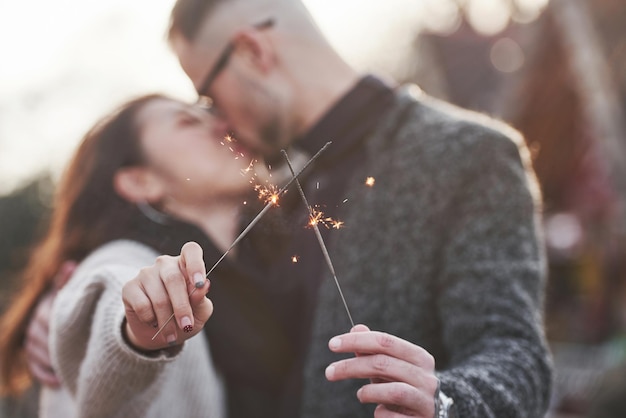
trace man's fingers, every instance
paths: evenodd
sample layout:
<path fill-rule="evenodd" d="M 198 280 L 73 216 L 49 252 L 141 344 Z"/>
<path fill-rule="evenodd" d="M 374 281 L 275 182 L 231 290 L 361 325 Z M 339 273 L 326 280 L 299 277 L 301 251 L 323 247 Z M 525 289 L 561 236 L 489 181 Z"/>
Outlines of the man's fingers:
<path fill-rule="evenodd" d="M 205 284 L 206 280 L 206 270 L 203 258 L 203 251 L 199 244 L 192 242 L 188 242 L 181 248 L 180 263 L 180 268 L 185 274 L 191 286 L 198 288 L 202 288 Z"/>
<path fill-rule="evenodd" d="M 385 354 L 400 359 L 404 360 L 427 370 L 434 370 L 435 363 L 433 357 L 424 349 L 405 340 L 383 332 L 369 331 L 370 332 L 361 331 L 357 332 L 353 332 L 334 337 L 329 342 L 329 348 L 333 351 L 339 353 L 346 353 L 350 352 L 364 354 Z"/>
<path fill-rule="evenodd" d="M 382 354 L 376 355 L 367 355 L 339 361 L 332 364 L 326 369 L 326 376 L 330 381 L 334 381 L 357 378 L 362 378 L 379 379 L 383 381 L 396 381 L 406 383 L 416 387 L 424 383 L 424 379 L 427 379 L 433 375 L 408 362 Z"/>
<path fill-rule="evenodd" d="M 407 411 L 403 408 L 395 408 L 388 405 L 378 404 L 374 412 L 374 418 L 401 418 L 414 417 L 433 418 L 433 416 L 429 416 L 417 415 L 414 413 Z"/>
<path fill-rule="evenodd" d="M 55 290 L 60 290 L 69 280 L 73 274 L 78 264 L 76 261 L 71 260 L 63 262 L 53 280 Z"/>
<path fill-rule="evenodd" d="M 32 318 L 29 322 L 26 331 L 26 337 L 24 345 L 28 367 L 35 379 L 47 386 L 56 387 L 59 385 L 59 380 L 52 369 L 48 346 L 49 323 L 51 310 L 55 295 L 54 292 L 49 292 L 37 305 L 33 314 Z"/>
<path fill-rule="evenodd" d="M 26 349 L 26 354 L 28 358 L 28 364 L 33 368 L 49 370 L 52 370 L 52 366 L 51 361 L 48 350 L 46 345 L 38 344 L 34 344 L 27 342 Z"/>
<path fill-rule="evenodd" d="M 361 324 L 357 324 L 349 331 L 352 332 L 367 332 L 371 330 L 365 325 Z"/>
<path fill-rule="evenodd" d="M 38 381 L 44 385 L 52 388 L 56 388 L 60 387 L 61 383 L 59 379 L 51 368 L 47 368 L 39 364 L 29 362 L 28 364 L 30 371 L 34 377 Z"/>
<path fill-rule="evenodd" d="M 399 416 L 408 416 L 433 417 L 435 410 L 435 401 L 433 396 L 407 384 L 398 382 L 369 384 L 362 387 L 357 393 L 357 397 L 361 403 L 367 403 L 380 404 L 382 409 L 376 417 Z"/>
<path fill-rule="evenodd" d="M 55 292 L 50 292 L 44 297 L 43 297 L 36 307 L 32 319 L 29 323 L 27 331 L 29 339 L 36 336 L 43 335 L 45 338 L 45 342 L 47 345 L 47 336 L 51 311 L 55 296 Z"/>

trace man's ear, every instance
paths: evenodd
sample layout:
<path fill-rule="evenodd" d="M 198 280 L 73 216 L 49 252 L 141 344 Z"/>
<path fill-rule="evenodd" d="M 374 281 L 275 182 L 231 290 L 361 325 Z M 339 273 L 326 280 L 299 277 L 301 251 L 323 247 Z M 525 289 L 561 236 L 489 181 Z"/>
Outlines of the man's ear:
<path fill-rule="evenodd" d="M 233 41 L 235 48 L 235 53 L 240 54 L 261 71 L 265 73 L 271 70 L 276 64 L 276 56 L 274 46 L 262 31 L 252 30 L 245 29 L 240 31 L 235 34 Z"/>
<path fill-rule="evenodd" d="M 163 190 L 160 184 L 157 180 L 146 168 L 140 167 L 130 167 L 118 170 L 113 179 L 113 185 L 116 193 L 126 200 L 133 203 L 144 202 L 155 202 L 160 200 L 163 196 Z"/>

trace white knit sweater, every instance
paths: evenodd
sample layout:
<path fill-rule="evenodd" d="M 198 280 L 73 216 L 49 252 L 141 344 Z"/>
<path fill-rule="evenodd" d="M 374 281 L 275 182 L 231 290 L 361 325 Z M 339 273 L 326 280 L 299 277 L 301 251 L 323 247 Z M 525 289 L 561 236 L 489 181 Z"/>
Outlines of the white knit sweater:
<path fill-rule="evenodd" d="M 132 241 L 114 241 L 96 250 L 82 262 L 71 279 L 58 294 L 54 304 L 50 325 L 50 350 L 54 367 L 63 382 L 62 390 L 43 389 L 40 417 L 200 417 L 221 418 L 225 416 L 223 386 L 213 366 L 205 336 L 201 333 L 189 340 L 175 353 L 162 352 L 157 357 L 148 357 L 133 350 L 124 340 L 121 333 L 124 316 L 124 309 L 121 293 L 124 283 L 136 276 L 140 268 L 153 264 L 157 255 L 151 248 Z"/>

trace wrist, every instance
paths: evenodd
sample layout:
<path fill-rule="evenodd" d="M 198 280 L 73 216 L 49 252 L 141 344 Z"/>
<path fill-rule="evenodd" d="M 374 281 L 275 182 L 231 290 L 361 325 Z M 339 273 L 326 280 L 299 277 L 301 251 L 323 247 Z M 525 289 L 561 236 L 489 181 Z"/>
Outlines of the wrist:
<path fill-rule="evenodd" d="M 456 418 L 457 416 L 455 411 L 454 400 L 443 392 L 438 384 L 437 389 L 435 393 L 435 411 L 434 418 Z"/>
<path fill-rule="evenodd" d="M 141 355 L 148 357 L 158 357 L 163 354 L 170 356 L 174 355 L 180 350 L 180 346 L 170 347 L 166 349 L 162 349 L 158 348 L 155 349 L 151 348 L 144 348 L 139 344 L 137 339 L 128 323 L 127 319 L 124 318 L 121 331 L 122 337 L 124 341 L 132 350 Z"/>

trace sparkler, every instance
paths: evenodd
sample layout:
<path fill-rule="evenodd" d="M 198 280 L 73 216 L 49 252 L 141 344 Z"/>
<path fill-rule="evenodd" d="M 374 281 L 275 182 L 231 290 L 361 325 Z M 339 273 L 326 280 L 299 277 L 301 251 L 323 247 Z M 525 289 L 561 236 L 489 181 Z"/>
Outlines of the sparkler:
<path fill-rule="evenodd" d="M 282 150 L 284 156 L 295 181 L 299 192 L 304 203 L 309 212 L 309 215 L 311 220 L 309 224 L 312 226 L 329 269 L 333 277 L 348 317 L 353 328 L 355 325 L 344 296 L 329 254 L 326 246 L 320 232 L 318 224 L 321 217 L 321 212 L 317 212 L 310 206 L 298 179 L 295 175 L 292 165 L 286 151 Z"/>
<path fill-rule="evenodd" d="M 205 276 L 207 280 L 209 276 L 215 269 L 226 257 L 230 252 L 249 232 L 268 211 L 272 206 L 276 205 L 280 196 L 285 193 L 288 188 L 297 178 L 312 162 L 316 160 L 319 156 L 332 142 L 329 141 L 310 159 L 306 163 L 296 174 L 289 164 L 293 177 L 288 182 L 273 195 L 273 198 L 266 200 L 267 204 L 265 206 L 239 235 L 230 246 L 209 270 Z M 156 332 L 152 338 L 152 341 L 162 332 L 165 327 L 174 317 L 174 313 L 169 317 L 165 322 Z M 193 295 L 197 288 L 195 288 L 190 292 L 189 296 Z"/>

